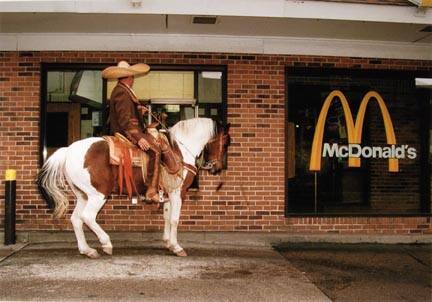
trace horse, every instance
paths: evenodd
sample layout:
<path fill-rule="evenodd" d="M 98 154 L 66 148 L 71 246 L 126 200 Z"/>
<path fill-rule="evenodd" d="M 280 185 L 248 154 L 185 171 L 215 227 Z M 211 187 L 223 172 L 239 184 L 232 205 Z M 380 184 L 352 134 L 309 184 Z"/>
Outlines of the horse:
<path fill-rule="evenodd" d="M 60 148 L 49 157 L 42 167 L 38 175 L 38 182 L 41 192 L 50 208 L 54 208 L 54 217 L 62 217 L 67 211 L 69 202 L 66 195 L 67 184 L 76 198 L 76 205 L 70 218 L 77 241 L 78 249 L 81 254 L 91 258 L 99 258 L 99 253 L 88 245 L 83 230 L 84 222 L 96 235 L 105 254 L 112 255 L 113 247 L 109 236 L 96 221 L 97 215 L 118 183 L 116 179 L 116 171 L 118 174 L 118 167 L 110 165 L 109 150 L 108 143 L 101 137 L 91 137 L 74 142 L 70 146 Z M 196 159 L 204 150 L 204 156 L 206 161 L 205 168 L 213 175 L 220 173 L 223 167 L 223 162 L 230 142 L 229 125 L 222 126 L 208 118 L 194 118 L 181 121 L 168 129 L 171 143 L 176 143 L 181 152 L 184 168 L 180 180 L 182 184 L 187 181 L 186 175 L 193 167 L 197 173 Z M 168 199 L 163 205 L 164 230 L 162 239 L 168 249 L 178 256 L 188 256 L 177 240 L 177 231 L 182 203 L 181 185 L 168 193 Z M 145 192 L 140 168 L 133 168 L 133 179 L 140 194 Z M 190 179 L 188 185 L 192 185 Z"/>

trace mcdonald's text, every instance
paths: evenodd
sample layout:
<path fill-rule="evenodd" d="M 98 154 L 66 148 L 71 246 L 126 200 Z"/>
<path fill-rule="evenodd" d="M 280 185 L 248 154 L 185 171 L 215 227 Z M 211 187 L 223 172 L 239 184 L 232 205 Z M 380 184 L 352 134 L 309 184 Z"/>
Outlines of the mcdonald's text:
<path fill-rule="evenodd" d="M 415 159 L 417 156 L 417 150 L 414 148 L 407 145 L 403 145 L 399 146 L 393 145 L 384 147 L 376 146 L 361 146 L 360 144 L 356 144 L 340 145 L 336 143 L 331 144 L 327 143 L 324 143 L 322 155 L 323 157 L 352 158 L 383 158 L 387 159 L 391 158 L 402 159 L 408 158 L 409 159 Z"/>
<path fill-rule="evenodd" d="M 389 172 L 399 172 L 399 158 L 405 158 L 400 156 L 413 156 L 417 153 L 405 145 L 401 147 L 396 147 L 396 139 L 392 121 L 386 105 L 380 94 L 375 91 L 370 91 L 364 95 L 357 114 L 355 122 L 345 95 L 340 90 L 333 90 L 326 98 L 319 115 L 312 144 L 310 167 L 310 171 L 321 171 L 321 159 L 324 154 L 343 154 L 348 158 L 348 167 L 361 167 L 361 161 L 360 154 L 364 157 L 377 157 L 388 158 L 388 168 Z M 379 106 L 384 124 L 387 144 L 393 147 L 362 147 L 359 145 L 362 140 L 363 126 L 367 105 L 371 99 L 375 99 Z M 323 152 L 323 139 L 325 122 L 330 106 L 335 99 L 338 99 L 341 103 L 344 115 L 347 130 L 348 146 L 329 146 L 329 144 Z M 355 154 L 358 156 L 351 156 Z"/>

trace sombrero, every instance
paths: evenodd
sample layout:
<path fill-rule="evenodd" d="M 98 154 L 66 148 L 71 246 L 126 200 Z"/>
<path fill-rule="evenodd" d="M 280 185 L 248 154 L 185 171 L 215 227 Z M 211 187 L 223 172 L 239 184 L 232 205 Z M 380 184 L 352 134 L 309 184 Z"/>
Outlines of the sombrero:
<path fill-rule="evenodd" d="M 111 66 L 107 68 L 102 71 L 102 77 L 108 79 L 116 79 L 124 77 L 141 75 L 147 73 L 150 69 L 150 68 L 147 64 L 139 63 L 131 66 L 128 62 L 124 61 L 120 61 L 117 65 L 118 66 Z"/>

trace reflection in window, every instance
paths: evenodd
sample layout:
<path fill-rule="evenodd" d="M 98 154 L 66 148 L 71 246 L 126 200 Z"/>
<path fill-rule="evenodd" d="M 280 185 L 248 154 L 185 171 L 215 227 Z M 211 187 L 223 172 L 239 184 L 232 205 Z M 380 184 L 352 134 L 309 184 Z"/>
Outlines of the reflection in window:
<path fill-rule="evenodd" d="M 140 100 L 161 99 L 190 99 L 194 98 L 194 71 L 165 71 L 151 70 L 150 72 L 142 76 L 135 77 L 133 87 L 135 93 Z M 117 80 L 108 80 L 107 85 L 107 94 L 109 97 L 117 83 Z"/>
<path fill-rule="evenodd" d="M 164 126 L 168 128 L 174 126 L 178 122 L 182 120 L 190 119 L 195 117 L 195 110 L 193 104 L 182 105 L 176 104 L 153 104 L 152 107 L 152 112 L 157 116 Z"/>
<path fill-rule="evenodd" d="M 133 88 L 140 101 L 144 104 L 151 104 L 153 114 L 159 115 L 166 120 L 166 126 L 170 127 L 181 120 L 192 118 L 196 116 L 205 117 L 209 117 L 220 122 L 224 122 L 226 118 L 223 108 L 222 71 L 208 71 L 192 70 L 188 71 L 180 70 L 151 70 L 147 75 L 135 77 Z M 117 84 L 117 80 L 108 80 L 106 91 L 109 100 L 112 91 Z M 196 113 L 195 102 L 198 108 Z"/>
<path fill-rule="evenodd" d="M 68 145 L 68 112 L 48 112 L 47 115 L 46 130 L 47 128 L 47 146 L 54 147 L 60 147 Z"/>
<path fill-rule="evenodd" d="M 222 90 L 222 72 L 214 72 L 204 71 L 199 73 L 198 78 L 198 94 L 199 112 L 199 116 L 211 117 L 211 118 L 220 122 L 224 121 L 223 110 L 222 103 L 223 105 Z"/>
<path fill-rule="evenodd" d="M 45 99 L 46 105 L 46 125 L 45 140 L 46 156 L 50 155 L 58 148 L 69 145 L 75 141 L 89 137 L 101 135 L 102 126 L 102 91 L 103 82 L 100 70 L 57 70 L 47 72 L 46 91 Z"/>

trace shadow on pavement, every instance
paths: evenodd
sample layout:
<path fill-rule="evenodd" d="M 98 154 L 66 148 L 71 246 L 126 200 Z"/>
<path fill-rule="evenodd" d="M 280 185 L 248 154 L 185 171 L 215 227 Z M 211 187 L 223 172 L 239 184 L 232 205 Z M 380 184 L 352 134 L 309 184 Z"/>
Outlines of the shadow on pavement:
<path fill-rule="evenodd" d="M 400 245 L 366 244 L 293 243 L 287 243 L 275 246 L 276 250 L 295 267 L 306 274 L 309 279 L 329 297 L 335 301 L 431 301 L 432 277 L 432 245 Z"/>

